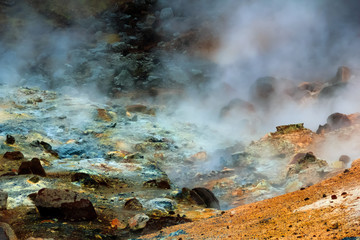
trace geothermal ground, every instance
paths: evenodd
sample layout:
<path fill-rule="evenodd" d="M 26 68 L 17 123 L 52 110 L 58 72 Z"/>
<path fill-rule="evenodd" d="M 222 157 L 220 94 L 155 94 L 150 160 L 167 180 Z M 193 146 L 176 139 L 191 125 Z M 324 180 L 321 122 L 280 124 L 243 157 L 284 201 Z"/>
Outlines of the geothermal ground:
<path fill-rule="evenodd" d="M 0 0 L 0 240 L 30 239 L 105 239 L 356 239 L 360 236 L 359 215 L 360 127 L 359 89 L 360 85 L 358 33 L 358 1 L 348 1 L 347 5 L 334 1 L 281 2 L 277 1 L 192 1 L 132 0 L 76 1 Z"/>

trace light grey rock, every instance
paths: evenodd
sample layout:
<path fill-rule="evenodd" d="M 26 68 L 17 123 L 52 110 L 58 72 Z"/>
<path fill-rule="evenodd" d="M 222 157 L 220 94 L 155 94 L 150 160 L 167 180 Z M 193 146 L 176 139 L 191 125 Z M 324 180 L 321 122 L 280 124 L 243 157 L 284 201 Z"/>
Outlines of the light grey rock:
<path fill-rule="evenodd" d="M 161 20 L 166 20 L 172 18 L 174 15 L 172 8 L 163 8 L 160 13 L 160 16 L 159 16 Z"/>
<path fill-rule="evenodd" d="M 135 230 L 136 230 L 140 229 L 145 228 L 146 224 L 149 221 L 150 217 L 143 213 L 140 213 L 129 219 L 129 225 L 130 229 Z"/>
<path fill-rule="evenodd" d="M 177 204 L 174 200 L 166 198 L 156 198 L 149 201 L 145 204 L 145 208 L 149 211 L 158 210 L 165 212 L 172 211 L 176 209 L 177 208 Z"/>
<path fill-rule="evenodd" d="M 6 223 L 2 222 L 0 222 L 0 239 L 3 240 L 16 240 L 18 239 L 10 225 Z"/>

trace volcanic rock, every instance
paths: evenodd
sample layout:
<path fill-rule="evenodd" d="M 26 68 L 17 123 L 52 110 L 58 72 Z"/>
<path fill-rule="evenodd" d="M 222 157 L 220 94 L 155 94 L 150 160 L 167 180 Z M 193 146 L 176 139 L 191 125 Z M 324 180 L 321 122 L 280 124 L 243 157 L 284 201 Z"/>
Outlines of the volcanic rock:
<path fill-rule="evenodd" d="M 128 223 L 131 230 L 137 230 L 145 228 L 146 224 L 149 221 L 150 217 L 143 213 L 141 213 L 134 216 L 135 217 L 130 218 Z"/>
<path fill-rule="evenodd" d="M 329 99 L 329 98 L 338 96 L 342 90 L 346 87 L 346 83 L 342 82 L 339 82 L 332 85 L 324 87 L 319 93 L 318 95 L 318 99 L 320 100 L 324 100 Z"/>
<path fill-rule="evenodd" d="M 261 105 L 267 106 L 268 105 L 271 98 L 275 92 L 275 83 L 276 79 L 272 77 L 263 77 L 258 79 L 257 79 L 250 89 L 250 94 L 252 101 Z"/>
<path fill-rule="evenodd" d="M 200 187 L 199 188 L 195 188 L 190 191 L 191 198 L 199 205 L 204 205 L 208 208 L 211 208 L 220 209 L 220 206 L 219 201 L 215 196 L 209 189 Z"/>
<path fill-rule="evenodd" d="M 124 207 L 124 209 L 129 210 L 138 211 L 143 209 L 143 207 L 139 200 L 135 198 L 133 198 L 125 202 Z"/>
<path fill-rule="evenodd" d="M 66 202 L 61 204 L 62 214 L 64 218 L 64 219 L 71 220 L 79 221 L 84 220 L 92 220 L 97 218 L 97 215 L 91 201 L 90 201 L 86 199 L 81 199 L 78 201 L 70 202 Z"/>
<path fill-rule="evenodd" d="M 11 160 L 20 160 L 24 158 L 24 155 L 19 151 L 14 151 L 12 152 L 7 152 L 2 156 L 5 158 Z"/>
<path fill-rule="evenodd" d="M 349 163 L 350 163 L 351 159 L 348 155 L 342 155 L 339 157 L 339 161 L 343 162 L 345 165 Z"/>
<path fill-rule="evenodd" d="M 79 173 L 74 173 L 71 177 L 71 181 L 74 182 L 81 182 L 84 186 L 91 187 L 98 187 L 100 185 L 96 180 L 92 178 L 92 176 L 86 173 L 78 172 Z"/>
<path fill-rule="evenodd" d="M 220 118 L 224 118 L 233 116 L 233 115 L 237 116 L 240 114 L 249 114 L 255 112 L 255 110 L 254 106 L 250 103 L 246 101 L 242 100 L 238 98 L 236 98 L 232 100 L 225 106 L 220 110 Z"/>
<path fill-rule="evenodd" d="M 6 210 L 7 206 L 8 193 L 2 190 L 0 190 L 0 210 Z"/>
<path fill-rule="evenodd" d="M 171 185 L 170 184 L 169 179 L 153 179 L 155 180 L 150 180 L 144 183 L 144 186 L 147 187 L 156 187 L 160 189 L 171 189 Z"/>
<path fill-rule="evenodd" d="M 145 206 L 149 211 L 158 210 L 165 212 L 173 211 L 177 208 L 177 204 L 174 200 L 166 198 L 156 198 L 149 201 L 145 204 Z"/>
<path fill-rule="evenodd" d="M 38 175 L 44 177 L 46 176 L 46 173 L 41 164 L 40 160 L 38 158 L 34 158 L 30 161 L 22 162 L 18 170 L 18 174 L 20 175 L 27 174 L 33 174 Z"/>
<path fill-rule="evenodd" d="M 42 188 L 44 189 L 39 190 L 34 200 L 36 206 L 40 213 L 41 217 L 52 217 L 65 219 L 78 221 L 83 220 L 91 220 L 96 219 L 97 215 L 94 208 L 92 204 L 89 200 L 82 198 L 78 193 L 68 190 Z"/>
<path fill-rule="evenodd" d="M 313 174 L 312 172 L 317 170 L 328 165 L 326 161 L 318 159 L 315 156 L 312 152 L 311 152 L 304 153 L 299 153 L 294 156 L 290 163 L 289 168 L 287 172 L 287 177 L 291 176 L 295 174 L 299 174 L 301 171 L 306 170 L 305 175 L 308 174 Z"/>
<path fill-rule="evenodd" d="M 331 82 L 335 83 L 340 82 L 347 83 L 351 76 L 351 71 L 348 67 L 344 66 L 342 66 L 338 68 L 336 75 L 331 81 Z"/>
<path fill-rule="evenodd" d="M 6 144 L 14 144 L 15 142 L 15 138 L 13 136 L 9 135 L 7 135 L 6 138 Z"/>
<path fill-rule="evenodd" d="M 339 113 L 332 113 L 327 119 L 327 124 L 330 126 L 331 130 L 335 130 L 340 128 L 347 127 L 351 125 L 351 122 L 347 115 Z"/>

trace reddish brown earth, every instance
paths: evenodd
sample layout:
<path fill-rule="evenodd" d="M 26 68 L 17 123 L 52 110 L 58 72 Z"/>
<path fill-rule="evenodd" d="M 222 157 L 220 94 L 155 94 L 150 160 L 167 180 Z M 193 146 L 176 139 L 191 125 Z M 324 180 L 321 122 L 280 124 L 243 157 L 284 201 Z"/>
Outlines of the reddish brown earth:
<path fill-rule="evenodd" d="M 360 179 L 360 158 L 353 162 L 352 167 L 337 175 L 305 189 L 290 193 L 263 201 L 241 206 L 227 211 L 221 216 L 186 224 L 170 227 L 162 230 L 162 234 L 166 236 L 170 233 L 182 229 L 188 234 L 180 235 L 175 239 L 300 239 L 342 239 L 346 237 L 353 237 L 360 236 L 359 220 L 360 212 L 360 188 L 357 186 Z M 146 236 L 142 238 L 152 238 L 160 233 Z"/>

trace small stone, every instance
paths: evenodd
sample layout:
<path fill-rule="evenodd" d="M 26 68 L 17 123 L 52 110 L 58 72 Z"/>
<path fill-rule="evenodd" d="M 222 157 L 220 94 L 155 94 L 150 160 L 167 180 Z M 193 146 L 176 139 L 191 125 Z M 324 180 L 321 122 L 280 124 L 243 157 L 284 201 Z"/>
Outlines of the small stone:
<path fill-rule="evenodd" d="M 343 162 L 344 164 L 348 164 L 351 160 L 351 158 L 347 155 L 342 155 L 339 157 L 339 161 Z"/>
<path fill-rule="evenodd" d="M 98 118 L 104 121 L 106 121 L 110 122 L 112 119 L 112 118 L 108 112 L 107 110 L 103 109 L 97 109 L 97 114 Z"/>
<path fill-rule="evenodd" d="M 0 210 L 5 210 L 7 209 L 7 205 L 8 193 L 2 190 L 0 190 Z"/>
<path fill-rule="evenodd" d="M 20 160 L 24 158 L 24 155 L 19 151 L 14 151 L 12 152 L 7 152 L 2 156 L 5 158 L 11 160 Z"/>
<path fill-rule="evenodd" d="M 150 217 L 143 213 L 141 213 L 134 216 L 135 217 L 130 218 L 128 223 L 131 230 L 136 230 L 145 228 L 146 224 L 149 221 Z"/>
<path fill-rule="evenodd" d="M 129 210 L 138 211 L 143 209 L 143 207 L 139 200 L 135 198 L 133 198 L 125 202 L 124 209 Z"/>
<path fill-rule="evenodd" d="M 36 176 L 33 177 L 28 180 L 33 183 L 36 183 L 40 181 L 40 178 Z"/>
<path fill-rule="evenodd" d="M 15 138 L 13 136 L 9 135 L 7 135 L 6 138 L 6 144 L 14 144 L 15 142 Z"/>

